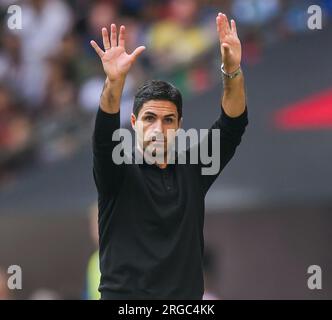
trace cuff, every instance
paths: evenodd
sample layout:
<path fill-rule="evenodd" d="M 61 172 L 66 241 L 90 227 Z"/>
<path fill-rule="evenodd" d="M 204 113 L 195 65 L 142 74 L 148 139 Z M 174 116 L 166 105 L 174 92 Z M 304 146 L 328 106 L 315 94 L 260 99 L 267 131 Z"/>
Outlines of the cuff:
<path fill-rule="evenodd" d="M 225 125 L 238 126 L 243 126 L 243 127 L 247 126 L 248 122 L 248 109 L 246 104 L 244 112 L 243 113 L 236 117 L 232 117 L 228 116 L 222 106 L 222 113 L 220 117 L 221 121 L 221 123 Z"/>
<path fill-rule="evenodd" d="M 108 134 L 112 134 L 116 129 L 120 128 L 120 111 L 118 112 L 113 114 L 105 112 L 99 107 L 97 112 L 95 124 L 95 131 L 96 133 L 100 133 L 107 136 Z"/>

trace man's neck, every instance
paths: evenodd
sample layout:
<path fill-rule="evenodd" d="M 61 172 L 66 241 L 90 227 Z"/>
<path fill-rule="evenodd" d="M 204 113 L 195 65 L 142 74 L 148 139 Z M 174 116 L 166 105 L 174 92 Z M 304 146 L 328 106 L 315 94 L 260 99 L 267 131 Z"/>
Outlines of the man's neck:
<path fill-rule="evenodd" d="M 167 155 L 165 155 L 164 162 L 162 163 L 158 163 L 157 161 L 153 163 L 151 163 L 151 165 L 155 165 L 161 169 L 165 169 L 167 167 L 168 163 Z M 146 155 L 139 146 L 136 146 L 136 149 L 139 153 L 141 158 L 142 157 L 143 157 L 143 161 L 146 162 L 147 162 L 145 158 Z M 142 155 L 144 154 L 145 156 Z"/>
<path fill-rule="evenodd" d="M 165 169 L 166 168 L 168 164 L 166 163 L 161 163 L 163 164 L 156 163 L 157 166 L 161 169 Z"/>

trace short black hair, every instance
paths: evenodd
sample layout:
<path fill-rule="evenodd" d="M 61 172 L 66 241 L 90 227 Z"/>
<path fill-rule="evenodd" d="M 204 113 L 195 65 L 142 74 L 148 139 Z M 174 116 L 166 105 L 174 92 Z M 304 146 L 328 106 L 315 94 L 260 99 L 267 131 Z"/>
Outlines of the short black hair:
<path fill-rule="evenodd" d="M 138 117 L 138 114 L 144 103 L 151 100 L 166 100 L 174 103 L 177 109 L 178 115 L 178 119 L 180 120 L 182 116 L 182 96 L 179 90 L 175 86 L 168 82 L 160 80 L 149 80 L 142 85 L 137 91 L 135 95 L 134 103 L 133 108 L 133 112 L 136 117 Z"/>

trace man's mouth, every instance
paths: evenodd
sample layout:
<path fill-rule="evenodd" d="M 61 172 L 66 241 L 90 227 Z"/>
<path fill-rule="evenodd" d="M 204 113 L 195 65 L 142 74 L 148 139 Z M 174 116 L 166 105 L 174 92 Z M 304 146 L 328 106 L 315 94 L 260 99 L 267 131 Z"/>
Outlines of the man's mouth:
<path fill-rule="evenodd" d="M 155 140 L 157 141 L 151 141 L 151 144 L 155 147 L 164 147 L 165 146 L 165 142 L 160 140 L 161 141 Z"/>
<path fill-rule="evenodd" d="M 163 139 L 157 139 L 156 137 L 152 137 L 150 140 L 151 142 L 161 144 L 159 143 L 163 143 L 166 141 Z"/>

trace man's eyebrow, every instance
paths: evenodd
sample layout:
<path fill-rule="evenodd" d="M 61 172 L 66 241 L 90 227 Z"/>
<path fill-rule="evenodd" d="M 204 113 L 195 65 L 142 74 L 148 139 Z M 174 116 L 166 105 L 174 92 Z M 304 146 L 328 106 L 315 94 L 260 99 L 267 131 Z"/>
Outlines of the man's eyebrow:
<path fill-rule="evenodd" d="M 143 115 L 143 116 L 150 115 L 157 116 L 155 113 L 148 111 L 146 111 Z M 169 114 L 168 114 L 164 116 L 164 118 L 167 117 L 175 117 L 177 116 L 173 113 Z"/>
<path fill-rule="evenodd" d="M 150 115 L 156 116 L 156 114 L 152 112 L 148 111 L 146 111 L 143 115 L 143 116 Z"/>

